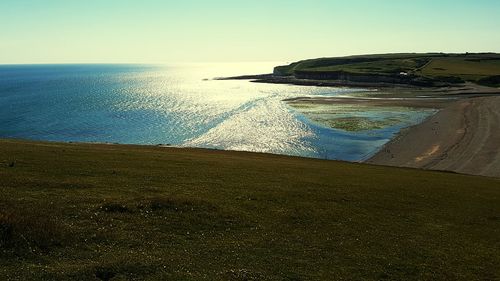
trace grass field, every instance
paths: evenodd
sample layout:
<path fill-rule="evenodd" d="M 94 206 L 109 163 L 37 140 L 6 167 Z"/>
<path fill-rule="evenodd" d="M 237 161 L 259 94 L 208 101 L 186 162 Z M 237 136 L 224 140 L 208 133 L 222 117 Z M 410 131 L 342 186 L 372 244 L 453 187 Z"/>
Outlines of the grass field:
<path fill-rule="evenodd" d="M 322 72 L 335 71 L 344 71 L 352 73 L 372 73 L 389 74 L 412 71 L 417 68 L 425 64 L 430 60 L 423 58 L 425 59 L 408 59 L 386 60 L 379 61 L 373 62 L 365 62 L 342 65 L 327 66 L 310 68 L 307 70 L 314 71 Z"/>
<path fill-rule="evenodd" d="M 260 154 L 137 146 L 41 143 L 3 140 L 0 145 L 0 280 L 452 280 L 494 280 L 500 277 L 500 180 L 481 177 Z"/>
<path fill-rule="evenodd" d="M 474 81 L 490 76 L 495 76 L 500 75 L 500 59 L 496 60 L 478 60 L 463 58 L 436 58 L 431 60 L 429 64 L 422 69 L 422 75 L 433 77 L 440 76 L 457 76 L 465 80 Z"/>

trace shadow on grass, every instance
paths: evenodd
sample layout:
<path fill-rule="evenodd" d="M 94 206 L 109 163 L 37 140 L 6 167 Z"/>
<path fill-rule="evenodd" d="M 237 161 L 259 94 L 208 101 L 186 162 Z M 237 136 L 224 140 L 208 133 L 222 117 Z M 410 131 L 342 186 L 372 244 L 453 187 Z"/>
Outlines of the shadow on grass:
<path fill-rule="evenodd" d="M 204 199 L 179 197 L 181 196 L 161 195 L 157 196 L 138 199 L 130 201 L 109 201 L 105 202 L 99 207 L 99 211 L 105 214 L 105 218 L 119 218 L 135 224 L 138 223 L 148 222 L 158 226 L 161 231 L 171 233 L 183 233 L 188 232 L 193 233 L 188 229 L 193 227 L 194 232 L 201 231 L 213 231 L 235 227 L 247 227 L 247 224 L 243 224 L 241 218 L 236 214 L 222 207 Z"/>
<path fill-rule="evenodd" d="M 69 237 L 67 229 L 59 223 L 47 212 L 33 211 L 22 209 L 7 209 L 0 210 L 0 249 L 4 252 L 13 252 L 17 254 L 43 252 L 48 252 L 54 247 L 61 246 Z"/>

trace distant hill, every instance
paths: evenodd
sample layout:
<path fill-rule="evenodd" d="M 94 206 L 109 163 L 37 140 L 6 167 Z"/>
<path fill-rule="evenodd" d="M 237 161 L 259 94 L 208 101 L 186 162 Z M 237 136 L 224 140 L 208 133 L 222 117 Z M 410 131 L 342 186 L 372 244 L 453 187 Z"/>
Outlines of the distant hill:
<path fill-rule="evenodd" d="M 385 54 L 311 59 L 296 62 L 289 65 L 279 66 L 274 69 L 274 76 L 294 77 L 298 79 L 321 80 L 333 80 L 364 83 L 371 83 L 375 82 L 398 84 L 406 84 L 418 86 L 445 86 L 467 82 L 471 82 L 483 85 L 496 87 L 500 86 L 500 54 L 494 53 L 471 53 L 461 54 L 427 53 L 423 54 L 409 53 Z"/>

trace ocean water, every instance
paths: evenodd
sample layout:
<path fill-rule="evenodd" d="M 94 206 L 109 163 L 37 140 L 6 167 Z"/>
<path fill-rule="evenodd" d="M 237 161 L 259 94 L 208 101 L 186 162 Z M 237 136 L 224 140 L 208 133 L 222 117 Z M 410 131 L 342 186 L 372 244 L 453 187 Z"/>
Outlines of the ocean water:
<path fill-rule="evenodd" d="M 119 65 L 0 65 L 0 138 L 12 138 L 72 142 L 99 142 L 137 144 L 155 144 L 262 152 L 321 158 L 359 161 L 373 154 L 395 135 L 400 129 L 417 123 L 429 115 L 429 111 L 410 109 L 388 109 L 372 111 L 358 108 L 342 111 L 342 115 L 363 116 L 376 119 L 390 118 L 396 120 L 381 128 L 352 131 L 332 127 L 287 104 L 283 99 L 306 96 L 334 96 L 358 93 L 363 89 L 327 88 L 254 83 L 246 81 L 219 81 L 211 78 L 247 74 L 269 73 L 277 63 L 232 63 L 228 64 Z M 338 113 L 332 109 L 322 115 L 334 116 Z"/>

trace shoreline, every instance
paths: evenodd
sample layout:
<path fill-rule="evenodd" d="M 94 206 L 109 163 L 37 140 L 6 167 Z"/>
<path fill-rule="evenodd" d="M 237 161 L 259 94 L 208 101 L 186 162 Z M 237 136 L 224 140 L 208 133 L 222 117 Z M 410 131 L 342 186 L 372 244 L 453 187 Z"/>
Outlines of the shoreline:
<path fill-rule="evenodd" d="M 371 157 L 361 163 L 389 166 L 454 172 L 464 174 L 494 177 L 500 178 L 500 154 L 497 143 L 500 143 L 500 134 L 497 130 L 500 126 L 500 114 L 496 112 L 500 105 L 500 89 L 469 83 L 454 86 L 440 87 L 419 87 L 408 85 L 402 85 L 378 83 L 358 83 L 334 81 L 321 81 L 301 79 L 290 77 L 278 77 L 271 74 L 263 75 L 233 77 L 224 79 L 240 79 L 244 80 L 257 79 L 250 82 L 313 86 L 354 87 L 377 88 L 385 92 L 370 94 L 366 97 L 300 97 L 284 100 L 288 103 L 331 104 L 364 104 L 374 106 L 401 106 L 421 108 L 433 108 L 439 110 L 419 124 L 403 129 Z"/>
<path fill-rule="evenodd" d="M 500 114 L 495 112 L 495 108 L 500 108 L 500 96 L 464 98 L 379 98 L 323 97 L 314 98 L 308 97 L 300 97 L 283 101 L 289 103 L 334 104 L 366 104 L 372 106 L 402 106 L 420 108 L 433 108 L 439 110 L 420 123 L 403 129 L 371 156 L 367 159 L 358 161 L 326 160 L 330 161 L 410 168 L 425 170 L 447 171 L 456 173 L 500 178 L 500 152 L 497 148 L 497 143 L 500 143 L 500 133 L 495 130 L 500 127 Z M 318 158 L 258 152 L 189 147 L 167 144 L 136 144 L 97 142 L 69 142 L 8 138 L 0 138 L 0 142 L 13 142 L 30 143 L 42 146 L 55 146 L 63 144 L 71 145 L 120 147 L 155 148 L 174 150 L 221 152 L 229 154 L 266 155 L 272 157 L 290 157 L 302 159 L 322 159 Z"/>
<path fill-rule="evenodd" d="M 393 90 L 395 89 L 415 91 L 423 91 L 440 94 L 449 95 L 471 95 L 496 94 L 500 95 L 500 88 L 485 86 L 470 82 L 455 84 L 448 84 L 429 86 L 420 86 L 409 84 L 401 84 L 375 81 L 371 82 L 357 82 L 345 80 L 328 80 L 306 79 L 297 78 L 293 76 L 279 76 L 272 74 L 257 74 L 255 75 L 246 75 L 227 77 L 217 77 L 212 79 L 221 81 L 228 80 L 247 80 L 253 83 L 281 84 L 301 86 L 332 87 L 342 87 L 359 88 L 374 89 Z"/>

